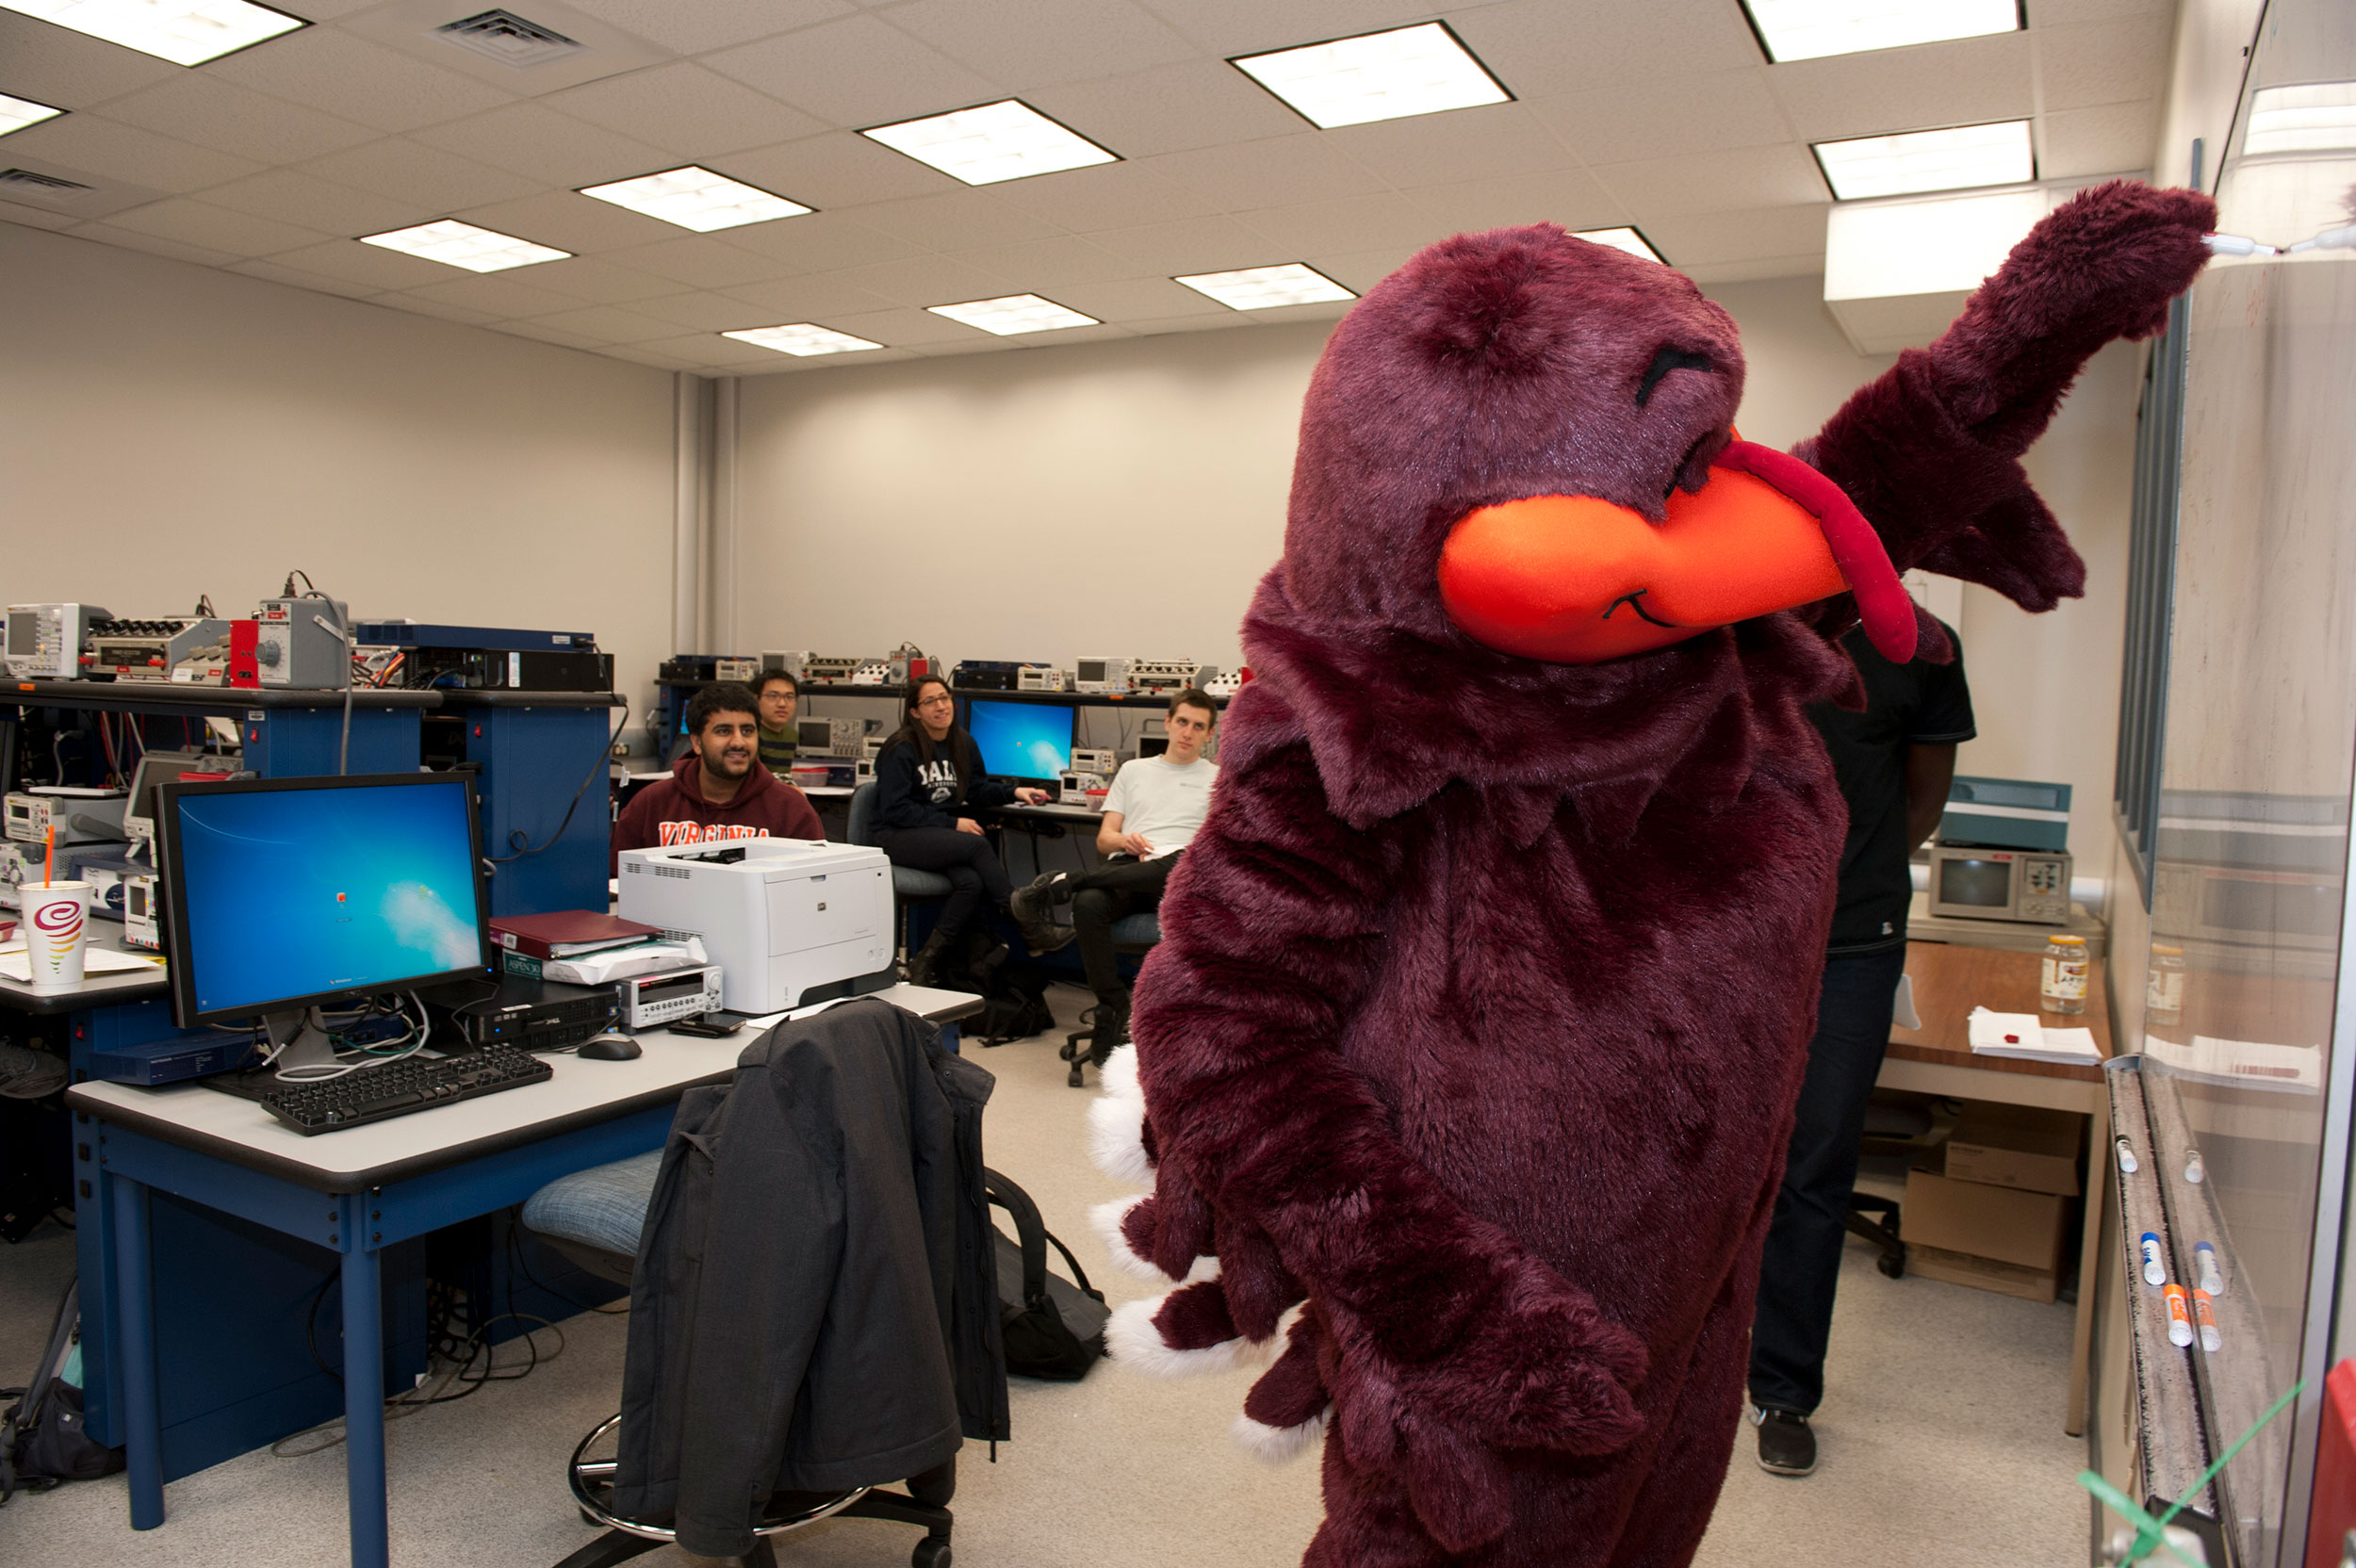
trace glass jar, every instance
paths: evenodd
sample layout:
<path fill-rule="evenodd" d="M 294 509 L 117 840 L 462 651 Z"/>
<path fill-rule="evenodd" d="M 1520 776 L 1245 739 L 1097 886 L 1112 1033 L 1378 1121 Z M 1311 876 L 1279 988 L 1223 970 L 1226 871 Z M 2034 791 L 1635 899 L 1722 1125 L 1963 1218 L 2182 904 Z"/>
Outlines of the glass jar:
<path fill-rule="evenodd" d="M 2153 944 L 2147 980 L 2147 1023 L 2174 1026 L 2182 1021 L 2186 968 L 2181 947 Z"/>
<path fill-rule="evenodd" d="M 2040 1006 L 2043 1011 L 2070 1015 L 2085 1013 L 2088 970 L 2087 951 L 2085 938 L 2070 935 L 2052 935 L 2043 956 L 2040 985 Z"/>

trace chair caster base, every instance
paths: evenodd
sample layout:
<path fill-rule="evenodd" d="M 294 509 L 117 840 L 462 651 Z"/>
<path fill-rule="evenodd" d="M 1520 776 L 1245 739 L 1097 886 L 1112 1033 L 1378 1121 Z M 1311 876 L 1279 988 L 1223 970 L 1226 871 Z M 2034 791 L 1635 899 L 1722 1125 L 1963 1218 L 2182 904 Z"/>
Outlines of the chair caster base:
<path fill-rule="evenodd" d="M 953 1553 L 950 1540 L 945 1537 L 928 1537 L 917 1544 L 912 1552 L 911 1560 L 912 1568 L 953 1568 Z"/>
<path fill-rule="evenodd" d="M 1078 1088 L 1085 1087 L 1085 1061 L 1073 1061 L 1069 1070 L 1067 1080 L 1068 1086 Z"/>

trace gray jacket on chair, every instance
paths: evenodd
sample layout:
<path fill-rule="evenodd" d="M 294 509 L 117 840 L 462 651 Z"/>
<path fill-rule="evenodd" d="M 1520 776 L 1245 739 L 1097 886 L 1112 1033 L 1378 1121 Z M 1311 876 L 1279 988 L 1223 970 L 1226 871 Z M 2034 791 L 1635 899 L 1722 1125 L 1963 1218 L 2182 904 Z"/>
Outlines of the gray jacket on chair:
<path fill-rule="evenodd" d="M 775 1028 L 742 1053 L 731 1086 L 690 1090 L 680 1102 L 647 1213 L 632 1285 L 614 1507 L 627 1517 L 673 1517 L 681 1547 L 706 1557 L 739 1557 L 752 1546 L 752 1527 L 773 1491 L 823 1492 L 900 1480 L 944 1463 L 962 1442 L 951 1346 L 960 1200 L 954 1095 L 975 1119 L 991 1085 L 988 1073 L 938 1053 L 931 1026 L 879 1001 L 855 1001 Z"/>

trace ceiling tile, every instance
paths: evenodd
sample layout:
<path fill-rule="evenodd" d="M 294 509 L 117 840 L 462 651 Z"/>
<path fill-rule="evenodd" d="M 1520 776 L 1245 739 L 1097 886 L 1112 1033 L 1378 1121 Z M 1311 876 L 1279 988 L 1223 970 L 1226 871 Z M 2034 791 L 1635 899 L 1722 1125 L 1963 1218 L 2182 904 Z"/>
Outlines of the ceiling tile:
<path fill-rule="evenodd" d="M 1310 132 L 1166 155 L 1142 161 L 1140 167 L 1192 191 L 1213 211 L 1244 211 L 1325 198 L 1378 192 L 1387 188 L 1385 180 L 1347 155 L 1335 133 Z"/>
<path fill-rule="evenodd" d="M 304 164 L 304 170 L 321 177 L 445 212 L 516 198 L 540 188 L 537 181 L 405 139 L 388 138 Z"/>
<path fill-rule="evenodd" d="M 76 237 L 179 260 L 217 267 L 244 258 L 234 254 L 139 231 L 118 228 L 103 222 L 86 222 L 69 231 Z"/>
<path fill-rule="evenodd" d="M 698 362 L 670 354 L 654 352 L 643 345 L 614 346 L 602 351 L 606 356 L 672 371 L 695 368 Z"/>
<path fill-rule="evenodd" d="M 291 169 L 275 169 L 205 189 L 204 200 L 214 204 L 284 222 L 297 223 L 344 236 L 370 234 L 427 221 L 440 215 L 441 210 L 357 189 Z"/>
<path fill-rule="evenodd" d="M 763 315 L 762 307 L 746 300 L 717 293 L 700 292 L 638 301 L 631 305 L 634 311 L 668 323 L 666 335 L 675 335 L 682 327 L 718 333 L 782 323 Z M 862 305 L 873 304 L 872 300 L 862 300 Z"/>
<path fill-rule="evenodd" d="M 1138 71 L 1194 57 L 1196 47 L 1146 10 L 1121 0 L 1028 0 L 1019 8 L 978 5 L 972 0 L 911 0 L 888 11 L 890 24 L 935 47 L 943 55 L 1014 91 Z"/>
<path fill-rule="evenodd" d="M 535 266 L 532 270 L 533 285 L 600 304 L 627 303 L 678 291 L 676 282 L 597 258 L 578 255 Z"/>
<path fill-rule="evenodd" d="M 820 121 L 694 63 L 680 62 L 622 74 L 549 95 L 539 101 L 570 116 L 693 159 L 812 136 L 827 128 Z"/>
<path fill-rule="evenodd" d="M 41 157 L 166 192 L 185 192 L 259 172 L 262 165 L 86 113 L 75 113 L 13 133 L 6 143 L 10 161 Z"/>
<path fill-rule="evenodd" d="M 83 188 L 9 188 L 15 203 L 63 216 L 71 222 L 101 220 L 112 214 L 166 198 L 167 191 L 68 164 L 29 157 L 12 146 L 0 154 L 0 158 L 33 173 L 67 182 Z"/>
<path fill-rule="evenodd" d="M 1230 313 L 1223 317 L 1196 316 L 1122 323 L 1124 329 L 1134 336 L 1148 337 L 1176 334 L 1246 329 L 1268 324 L 1247 317 Z M 1289 318 L 1297 307 L 1285 307 L 1284 312 Z M 1275 315 L 1275 310 L 1264 314 Z"/>
<path fill-rule="evenodd" d="M 632 342 L 677 335 L 678 323 L 617 306 L 600 305 L 558 312 L 532 318 L 533 324 L 560 329 L 610 342 Z"/>
<path fill-rule="evenodd" d="M 514 98 L 512 94 L 463 74 L 433 66 L 388 47 L 333 27 L 310 27 L 206 65 L 206 72 L 257 90 L 393 133 L 487 110 Z"/>
<path fill-rule="evenodd" d="M 1028 291 L 1008 280 L 945 255 L 924 255 L 826 273 L 828 279 L 894 302 L 920 307 L 990 298 Z"/>
<path fill-rule="evenodd" d="M 1601 164 L 1644 157 L 1710 152 L 1792 140 L 1792 133 L 1767 83 L 1767 67 L 1755 66 L 1704 76 L 1680 74 L 1675 93 L 1664 93 L 1649 76 L 1633 76 L 1565 96 L 1533 100 L 1528 106 L 1588 164 Z"/>
<path fill-rule="evenodd" d="M 1429 20 L 1432 11 L 1415 0 L 1297 0 L 1282 7 L 1262 0 L 1139 0 L 1140 4 L 1207 52 L 1225 57 L 1311 43 Z"/>
<path fill-rule="evenodd" d="M 0 220 L 48 230 L 66 230 L 82 220 L 72 214 L 45 211 L 8 201 L 0 201 Z"/>
<path fill-rule="evenodd" d="M 1224 60 L 1195 59 L 1143 72 L 1037 90 L 1025 97 L 1037 109 L 1125 156 L 1137 157 L 1263 138 L 1294 135 L 1305 128 L 1302 119 Z"/>
<path fill-rule="evenodd" d="M 1810 255 L 1822 260 L 1829 202 L 1812 204 L 1661 218 L 1646 224 L 1644 231 L 1674 267 L 1683 270 L 1733 262 Z"/>
<path fill-rule="evenodd" d="M 845 0 L 694 0 L 690 5 L 675 0 L 567 0 L 578 9 L 681 54 L 700 54 L 852 13 L 855 8 Z"/>
<path fill-rule="evenodd" d="M 733 176 L 824 211 L 874 202 L 970 188 L 949 176 L 852 132 L 834 132 L 773 146 L 730 154 L 725 171 Z"/>
<path fill-rule="evenodd" d="M 907 347 L 934 343 L 979 340 L 1011 343 L 1016 340 L 994 338 L 979 330 L 921 309 L 907 308 L 831 316 L 820 324 L 889 346 Z"/>
<path fill-rule="evenodd" d="M 5 62 L 7 91 L 68 109 L 82 109 L 150 84 L 167 81 L 184 74 L 183 67 L 12 11 L 0 12 L 0 62 Z"/>
<path fill-rule="evenodd" d="M 1154 277 L 1066 286 L 1055 296 L 1059 303 L 1111 323 L 1229 312 L 1227 307 L 1165 277 Z"/>
<path fill-rule="evenodd" d="M 705 57 L 705 64 L 841 127 L 861 127 L 965 106 L 1005 96 L 998 87 L 874 16 L 860 15 L 817 25 L 791 35 Z"/>
<path fill-rule="evenodd" d="M 630 248 L 610 253 L 605 259 L 700 288 L 727 287 L 772 278 L 781 270 L 777 262 L 709 237 L 694 237 Z"/>
<path fill-rule="evenodd" d="M 994 188 L 1009 203 L 1037 217 L 1077 233 L 1128 227 L 1166 219 L 1204 216 L 1219 210 L 1216 204 L 1150 170 L 1140 161 L 1062 172 L 1012 182 Z"/>
<path fill-rule="evenodd" d="M 1692 281 L 1703 286 L 1820 275 L 1824 266 L 1824 253 L 1820 251 L 1782 257 L 1704 265 L 1688 270 Z"/>
<path fill-rule="evenodd" d="M 378 133 L 355 122 L 271 97 L 202 73 L 188 72 L 172 80 L 110 102 L 103 111 L 109 118 L 267 164 L 286 163 L 327 154 L 374 139 Z"/>
<path fill-rule="evenodd" d="M 1763 57 L 1739 8 L 1729 0 L 1647 0 L 1643 4 L 1564 5 L 1561 0 L 1509 0 L 1451 14 L 1450 25 L 1516 97 L 1551 96 L 1633 79 L 1661 79 L 1672 60 L 1677 77 L 1730 71 L 1759 63 Z"/>
<path fill-rule="evenodd" d="M 1402 188 L 1450 184 L 1464 180 L 1549 172 L 1577 167 L 1579 161 L 1526 105 L 1506 104 L 1333 130 L 1319 136 L 1393 187 Z"/>
<path fill-rule="evenodd" d="M 373 296 L 380 291 L 370 286 L 335 278 L 315 272 L 286 267 L 274 260 L 254 259 L 228 264 L 227 270 L 322 293 L 355 299 Z"/>
<path fill-rule="evenodd" d="M 1136 263 L 1078 237 L 1069 235 L 1006 245 L 982 246 L 956 252 L 957 258 L 988 272 L 1023 281 L 1025 287 L 1036 288 L 1113 281 L 1136 276 L 1140 270 Z"/>
<path fill-rule="evenodd" d="M 2157 101 L 2147 101 L 2049 112 L 2042 122 L 2043 142 L 2038 166 L 2041 176 L 2055 179 L 2144 171 L 2151 166 L 2157 131 Z"/>
<path fill-rule="evenodd" d="M 2151 14 L 2173 14 L 2176 0 L 2037 0 L 2029 17 L 2032 30 Z"/>
<path fill-rule="evenodd" d="M 2043 105 L 2048 111 L 2157 98 L 2165 86 L 2171 44 L 2171 17 L 2158 12 L 2071 27 L 2040 28 L 2036 36 Z"/>
<path fill-rule="evenodd" d="M 709 369 L 744 364 L 763 365 L 772 360 L 794 362 L 792 356 L 704 332 L 630 345 L 632 350 L 673 355 L 701 368 Z"/>
<path fill-rule="evenodd" d="M 668 152 L 568 117 L 532 101 L 508 105 L 481 115 L 419 130 L 413 139 L 494 166 L 529 176 L 541 184 L 576 188 L 678 167 Z"/>
<path fill-rule="evenodd" d="M 815 272 L 903 258 L 927 253 L 926 246 L 869 227 L 854 215 L 823 212 L 725 232 L 727 244 L 766 260 L 762 277 Z M 728 283 L 703 286 L 733 286 Z"/>
<path fill-rule="evenodd" d="M 835 315 L 871 311 L 886 306 L 889 302 L 828 276 L 810 275 L 748 285 L 728 290 L 725 297 L 741 301 L 764 316 L 758 324 L 783 324 L 801 321 L 826 321 Z"/>
<path fill-rule="evenodd" d="M 449 279 L 453 270 L 441 264 L 346 238 L 322 245 L 281 254 L 272 259 L 285 265 L 388 290 L 414 286 Z"/>
<path fill-rule="evenodd" d="M 592 351 L 610 346 L 610 340 L 548 324 L 542 320 L 512 320 L 492 322 L 492 330 L 570 349 Z"/>
<path fill-rule="evenodd" d="M 1091 242 L 1152 273 L 1168 276 L 1239 269 L 1301 258 L 1276 254 L 1273 241 L 1235 219 L 1219 215 L 1170 220 L 1091 235 Z"/>
<path fill-rule="evenodd" d="M 1430 215 L 1403 195 L 1387 192 L 1257 210 L 1243 216 L 1247 225 L 1268 237 L 1281 253 L 1295 256 L 1357 251 L 1396 244 L 1418 245 L 1442 237 Z"/>
<path fill-rule="evenodd" d="M 1630 162 L 1597 168 L 1593 173 L 1641 221 L 1663 216 L 1824 202 L 1829 198 L 1812 155 L 1803 147 L 1785 145 Z"/>
<path fill-rule="evenodd" d="M 493 230 L 581 254 L 603 253 L 679 237 L 682 232 L 676 226 L 566 189 L 450 211 L 450 215 Z"/>
<path fill-rule="evenodd" d="M 1416 246 L 1392 246 L 1354 253 L 1318 256 L 1310 261 L 1317 270 L 1362 297 L 1406 263 L 1422 247 Z"/>
<path fill-rule="evenodd" d="M 1408 193 L 1417 208 L 1431 216 L 1433 226 L 1431 237 L 1538 222 L 1556 222 L 1572 229 L 1602 227 L 1627 222 L 1627 210 L 1594 176 L 1580 170 L 1550 173 L 1514 176 L 1434 187 Z"/>
<path fill-rule="evenodd" d="M 515 274 L 530 272 L 528 268 L 502 274 L 454 276 L 449 281 L 404 291 L 413 296 L 490 312 L 503 318 L 527 318 L 577 307 L 577 302 L 562 294 L 540 288 L 521 280 Z M 445 268 L 445 272 L 456 272 L 460 270 Z"/>
<path fill-rule="evenodd" d="M 859 223 L 934 250 L 963 250 L 977 246 L 1042 238 L 1061 233 L 1056 227 L 1005 203 L 986 189 L 970 189 L 866 204 L 854 211 Z"/>
<path fill-rule="evenodd" d="M 377 295 L 367 302 L 464 324 L 478 325 L 495 322 L 499 318 L 493 313 L 397 292 Z"/>
<path fill-rule="evenodd" d="M 314 229 L 288 224 L 185 198 L 175 198 L 111 215 L 109 223 L 244 257 L 269 255 L 325 242 L 332 237 Z"/>
<path fill-rule="evenodd" d="M 2014 33 L 1781 64 L 1766 69 L 1768 84 L 1802 140 L 1824 140 L 2029 117 L 2033 111 L 2033 56 L 2029 34 Z"/>

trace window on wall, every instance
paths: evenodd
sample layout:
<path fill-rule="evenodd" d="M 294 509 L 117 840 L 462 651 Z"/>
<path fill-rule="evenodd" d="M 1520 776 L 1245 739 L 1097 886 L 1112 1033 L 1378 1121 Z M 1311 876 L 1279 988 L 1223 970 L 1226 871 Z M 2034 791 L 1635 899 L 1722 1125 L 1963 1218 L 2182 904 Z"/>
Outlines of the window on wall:
<path fill-rule="evenodd" d="M 2146 911 L 2151 905 L 2151 867 L 2157 830 L 2179 506 L 2188 328 L 2188 301 L 2180 297 L 2171 305 L 2168 323 L 2150 357 L 2137 424 L 2123 663 L 2114 793 L 2119 829 Z"/>

